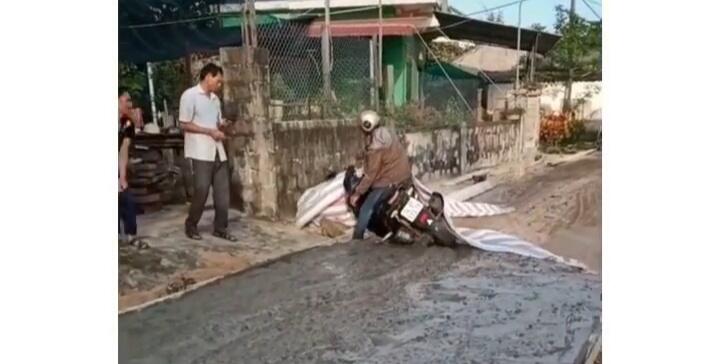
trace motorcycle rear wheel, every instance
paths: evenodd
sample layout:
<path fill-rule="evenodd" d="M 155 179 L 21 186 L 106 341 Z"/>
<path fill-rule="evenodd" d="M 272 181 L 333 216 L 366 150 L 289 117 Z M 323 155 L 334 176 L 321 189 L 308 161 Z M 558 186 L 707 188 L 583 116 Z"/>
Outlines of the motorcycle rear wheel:
<path fill-rule="evenodd" d="M 444 217 L 439 220 L 435 222 L 431 228 L 431 235 L 435 240 L 436 244 L 449 247 L 454 247 L 458 244 L 458 240 L 457 236 L 453 233 Z"/>

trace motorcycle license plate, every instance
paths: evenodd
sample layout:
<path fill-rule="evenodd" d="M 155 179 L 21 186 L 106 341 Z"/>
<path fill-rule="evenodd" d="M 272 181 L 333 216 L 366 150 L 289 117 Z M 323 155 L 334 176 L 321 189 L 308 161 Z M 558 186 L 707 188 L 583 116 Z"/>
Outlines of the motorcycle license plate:
<path fill-rule="evenodd" d="M 424 206 L 420 201 L 412 197 L 410 197 L 408 201 L 405 205 L 401 211 L 400 215 L 404 218 L 413 223 L 422 210 Z"/>

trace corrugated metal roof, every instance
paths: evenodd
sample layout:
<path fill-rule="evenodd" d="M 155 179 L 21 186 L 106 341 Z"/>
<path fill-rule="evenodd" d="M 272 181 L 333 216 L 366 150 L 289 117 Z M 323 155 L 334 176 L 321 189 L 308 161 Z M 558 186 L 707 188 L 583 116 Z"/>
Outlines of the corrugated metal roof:
<path fill-rule="evenodd" d="M 518 27 L 484 21 L 448 13 L 438 12 L 434 13 L 440 24 L 440 30 L 431 30 L 425 33 L 436 36 L 445 35 L 453 39 L 464 40 L 470 40 L 488 44 L 492 44 L 509 48 L 516 48 Z M 521 28 L 521 50 L 531 51 L 537 40 L 537 47 L 536 52 L 542 54 L 547 53 L 557 42 L 561 37 L 554 34 Z"/>

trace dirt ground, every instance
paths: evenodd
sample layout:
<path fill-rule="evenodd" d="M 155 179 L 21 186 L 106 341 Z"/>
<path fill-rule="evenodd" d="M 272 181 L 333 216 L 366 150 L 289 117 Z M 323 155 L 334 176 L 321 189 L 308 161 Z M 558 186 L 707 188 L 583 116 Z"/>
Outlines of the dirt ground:
<path fill-rule="evenodd" d="M 491 229 L 519 236 L 531 242 L 539 244 L 558 255 L 577 259 L 587 265 L 592 271 L 601 272 L 602 262 L 602 160 L 600 152 L 595 152 L 576 160 L 556 165 L 544 161 L 536 164 L 521 176 L 511 173 L 489 176 L 498 185 L 472 200 L 514 206 L 517 211 L 505 215 L 467 219 L 456 219 L 456 226 Z"/>

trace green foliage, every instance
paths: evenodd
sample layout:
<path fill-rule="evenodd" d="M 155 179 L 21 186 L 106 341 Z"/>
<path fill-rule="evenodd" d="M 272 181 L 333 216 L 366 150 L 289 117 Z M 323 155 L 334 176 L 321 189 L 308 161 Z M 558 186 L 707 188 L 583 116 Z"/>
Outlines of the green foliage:
<path fill-rule="evenodd" d="M 461 102 L 455 97 L 450 97 L 443 110 L 438 110 L 430 106 L 421 107 L 418 103 L 409 103 L 403 106 L 395 108 L 395 112 L 387 116 L 395 121 L 396 126 L 402 130 L 425 129 L 460 125 L 466 122 L 470 116 Z"/>
<path fill-rule="evenodd" d="M 295 94 L 294 90 L 289 87 L 280 73 L 276 73 L 272 75 L 271 84 L 271 98 L 276 99 L 287 101 L 293 101 L 295 98 Z"/>
<path fill-rule="evenodd" d="M 210 16 L 219 13 L 220 0 L 197 0 L 189 1 L 121 1 L 118 10 L 118 18 L 121 31 L 128 31 L 121 28 L 131 25 L 160 23 L 170 21 L 195 20 L 186 24 L 189 28 L 202 29 L 216 27 L 220 25 L 219 19 Z M 188 76 L 182 60 L 154 63 L 154 86 L 157 106 L 159 112 L 163 107 L 163 100 L 167 100 L 169 111 L 176 112 L 180 96 L 186 87 L 191 86 L 187 84 Z M 120 63 L 118 70 L 118 76 L 119 86 L 129 90 L 134 100 L 134 104 L 144 109 L 146 114 L 150 114 L 149 89 L 145 65 Z M 207 17 L 198 21 L 197 18 Z"/>
<path fill-rule="evenodd" d="M 567 79 L 572 70 L 574 80 L 585 80 L 599 78 L 601 73 L 602 37 L 602 22 L 591 22 L 576 15 L 572 16 L 568 10 L 559 5 L 556 9 L 556 18 L 555 31 L 562 37 L 542 62 L 538 66 L 538 77 L 558 81 Z"/>
<path fill-rule="evenodd" d="M 194 1 L 121 1 L 118 10 L 119 25 L 130 25 L 143 24 L 192 19 L 219 13 L 219 0 L 196 0 Z M 194 27 L 201 28 L 205 28 L 217 26 L 218 21 L 212 18 L 205 20 L 192 22 Z"/>
<path fill-rule="evenodd" d="M 543 25 L 539 23 L 534 23 L 529 27 L 532 29 L 536 31 L 542 31 L 542 32 L 546 31 L 546 27 Z"/>
<path fill-rule="evenodd" d="M 336 102 L 341 111 L 345 116 L 349 115 L 354 116 L 370 105 L 363 105 L 362 103 L 369 100 L 369 90 L 373 83 L 373 80 L 366 78 L 360 79 L 347 77 L 339 80 L 335 85 L 334 91 L 336 98 Z"/>
<path fill-rule="evenodd" d="M 504 24 L 504 20 L 502 11 L 497 11 L 499 12 L 490 12 L 487 17 L 486 19 L 491 22 L 499 23 L 500 24 Z"/>
<path fill-rule="evenodd" d="M 173 112 L 177 110 L 180 96 L 186 87 L 186 75 L 183 62 L 179 61 L 170 61 L 166 62 L 153 63 L 154 76 L 153 74 L 156 103 L 159 112 L 163 107 L 163 100 L 167 100 L 169 111 Z M 149 88 L 146 69 L 145 65 L 139 65 L 124 63 L 120 63 L 118 69 L 118 79 L 119 87 L 128 90 L 134 100 L 134 105 L 142 108 L 149 115 L 150 109 Z"/>
<path fill-rule="evenodd" d="M 140 69 L 137 65 L 124 63 L 119 63 L 118 74 L 119 88 L 128 90 L 133 97 L 137 97 L 145 90 L 147 82 L 147 76 L 144 69 Z"/>
<path fill-rule="evenodd" d="M 409 103 L 395 109 L 394 113 L 390 114 L 389 117 L 395 121 L 396 126 L 400 129 L 404 130 L 416 128 L 425 128 L 437 125 L 442 122 L 442 116 L 438 111 L 431 107 L 422 108 L 418 103 Z"/>
<path fill-rule="evenodd" d="M 581 141 L 586 134 L 587 133 L 587 129 L 584 122 L 580 120 L 575 119 L 570 121 L 568 126 L 569 132 L 569 137 L 567 141 L 569 143 L 575 143 Z"/>
<path fill-rule="evenodd" d="M 187 74 L 183 62 L 179 61 L 169 61 L 165 62 L 154 63 L 154 84 L 158 110 L 161 110 L 163 106 L 163 100 L 167 100 L 168 107 L 170 112 L 176 111 L 179 106 L 179 101 L 180 97 L 187 86 Z"/>
<path fill-rule="evenodd" d="M 447 125 L 460 125 L 464 123 L 466 119 L 470 116 L 467 111 L 465 107 L 458 98 L 457 94 L 449 97 L 448 101 L 445 106 L 444 115 L 445 120 Z"/>

